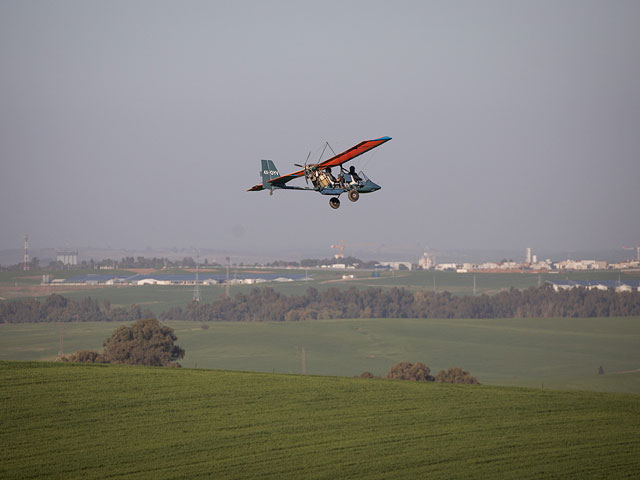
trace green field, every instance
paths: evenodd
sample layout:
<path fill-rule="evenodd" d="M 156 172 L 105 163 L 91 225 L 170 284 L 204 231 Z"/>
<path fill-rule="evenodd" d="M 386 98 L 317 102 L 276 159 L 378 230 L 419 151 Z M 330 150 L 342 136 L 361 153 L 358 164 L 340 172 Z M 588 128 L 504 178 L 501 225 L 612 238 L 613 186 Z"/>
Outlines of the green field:
<path fill-rule="evenodd" d="M 200 370 L 44 363 L 0 362 L 0 409 L 2 414 L 0 478 L 10 479 L 33 478 L 96 479 L 122 477 L 131 479 L 262 478 L 426 478 L 611 479 L 638 478 L 640 467 L 640 398 L 635 395 L 553 391 L 503 387 L 428 384 L 410 382 Z"/>
<path fill-rule="evenodd" d="M 423 361 L 435 371 L 457 365 L 469 371 L 485 384 L 640 393 L 640 317 L 619 318 L 501 319 L 371 319 L 265 323 L 212 322 L 205 325 L 194 322 L 167 322 L 176 332 L 179 345 L 186 349 L 186 355 L 182 363 L 185 367 L 284 373 L 302 373 L 302 347 L 304 347 L 307 374 L 353 376 L 368 371 L 383 377 L 392 364 L 402 361 Z M 0 360 L 54 360 L 58 350 L 58 333 L 56 324 L 0 324 Z M 64 351 L 70 353 L 83 349 L 102 349 L 102 343 L 118 325 L 110 323 L 68 323 L 63 325 Z M 601 365 L 606 375 L 597 374 Z"/>

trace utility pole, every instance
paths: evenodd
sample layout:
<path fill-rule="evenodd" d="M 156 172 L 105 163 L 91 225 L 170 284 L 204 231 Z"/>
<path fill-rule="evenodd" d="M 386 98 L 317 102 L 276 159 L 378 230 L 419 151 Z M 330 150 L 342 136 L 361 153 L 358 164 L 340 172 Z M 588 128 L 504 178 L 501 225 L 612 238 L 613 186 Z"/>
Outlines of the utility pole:
<path fill-rule="evenodd" d="M 24 264 L 23 268 L 25 272 L 29 270 L 29 264 L 28 243 L 28 234 L 25 233 L 24 238 Z"/>
<path fill-rule="evenodd" d="M 58 328 L 59 344 L 57 359 L 60 360 L 64 357 L 63 348 L 63 333 L 62 324 L 60 320 L 58 320 L 57 324 Z"/>
<path fill-rule="evenodd" d="M 473 278 L 473 296 L 476 296 L 476 275 L 474 275 Z"/>
<path fill-rule="evenodd" d="M 197 256 L 196 272 L 195 283 L 194 288 L 193 301 L 200 302 L 200 298 L 199 277 L 199 253 Z"/>
<path fill-rule="evenodd" d="M 230 278 L 230 257 L 226 257 L 226 264 L 227 262 L 226 271 L 226 297 L 229 298 L 230 296 L 229 286 Z"/>

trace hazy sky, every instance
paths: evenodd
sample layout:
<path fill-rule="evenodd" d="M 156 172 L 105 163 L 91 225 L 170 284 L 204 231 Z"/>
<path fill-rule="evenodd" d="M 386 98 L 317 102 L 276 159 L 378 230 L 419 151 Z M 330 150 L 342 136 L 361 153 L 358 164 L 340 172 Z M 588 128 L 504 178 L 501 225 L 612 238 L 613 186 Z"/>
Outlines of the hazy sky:
<path fill-rule="evenodd" d="M 640 243 L 640 1 L 399 1 L 389 2 L 45 1 L 1 0 L 0 5 L 0 248 L 20 248 L 25 231 L 34 247 L 77 246 L 145 247 L 182 246 L 258 251 L 290 246 L 323 248 L 342 239 L 348 244 L 408 244 L 438 248 L 588 249 Z M 394 139 L 355 162 L 383 189 L 352 204 L 343 196 L 340 210 L 329 209 L 328 197 L 310 192 L 245 192 L 259 181 L 260 158 L 273 159 L 282 174 L 295 170 L 311 149 L 318 156 L 326 140 L 339 152 L 363 140 L 388 135 Z"/>

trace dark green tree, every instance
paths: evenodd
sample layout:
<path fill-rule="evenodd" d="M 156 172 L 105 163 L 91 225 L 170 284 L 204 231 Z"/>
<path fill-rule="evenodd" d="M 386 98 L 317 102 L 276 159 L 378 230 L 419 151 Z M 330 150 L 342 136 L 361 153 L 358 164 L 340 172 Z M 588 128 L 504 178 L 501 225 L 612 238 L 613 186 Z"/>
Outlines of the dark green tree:
<path fill-rule="evenodd" d="M 104 342 L 104 349 L 103 356 L 107 362 L 112 363 L 160 366 L 177 365 L 176 361 L 183 358 L 185 354 L 185 350 L 173 343 L 178 339 L 172 329 L 163 325 L 155 318 L 137 320 L 132 326 L 122 326 L 115 330 L 111 337 Z"/>

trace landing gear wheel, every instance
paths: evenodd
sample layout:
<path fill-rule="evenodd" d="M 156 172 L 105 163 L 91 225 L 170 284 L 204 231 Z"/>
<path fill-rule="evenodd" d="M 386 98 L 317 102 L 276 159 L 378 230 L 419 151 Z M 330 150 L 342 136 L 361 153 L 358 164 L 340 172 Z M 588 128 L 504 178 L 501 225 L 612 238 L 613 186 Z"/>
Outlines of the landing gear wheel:
<path fill-rule="evenodd" d="M 350 190 L 348 193 L 348 197 L 350 201 L 355 202 L 359 199 L 359 192 L 356 190 Z"/>
<path fill-rule="evenodd" d="M 331 197 L 329 201 L 330 206 L 334 209 L 338 209 L 340 206 L 340 200 L 336 197 Z"/>

